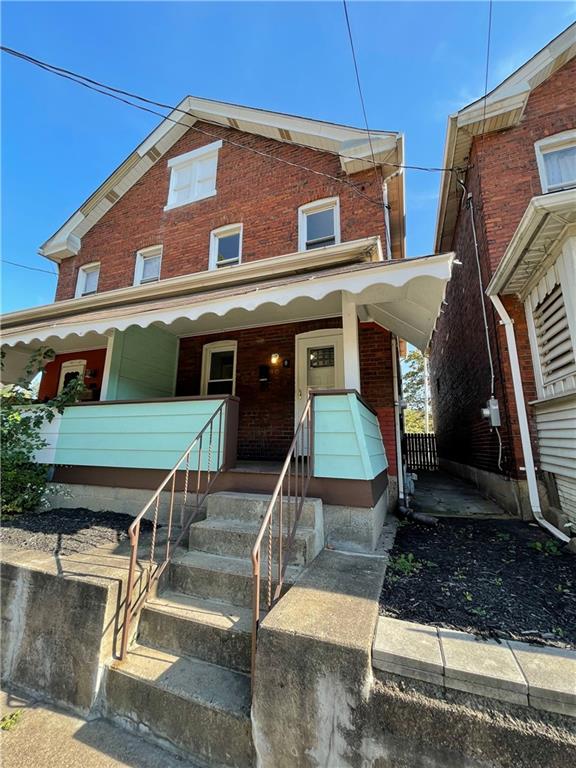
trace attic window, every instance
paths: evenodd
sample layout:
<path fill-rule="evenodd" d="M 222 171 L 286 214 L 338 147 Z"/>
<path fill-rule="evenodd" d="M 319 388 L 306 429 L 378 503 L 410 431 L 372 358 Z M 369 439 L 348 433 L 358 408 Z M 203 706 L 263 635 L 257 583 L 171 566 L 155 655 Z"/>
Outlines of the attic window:
<path fill-rule="evenodd" d="M 134 284 L 135 285 L 158 281 L 160 278 L 160 273 L 162 254 L 162 246 L 154 246 L 149 248 L 143 249 L 137 252 L 135 269 Z"/>
<path fill-rule="evenodd" d="M 93 263 L 82 266 L 79 270 L 78 273 L 75 297 L 77 298 L 93 294 L 97 292 L 99 276 L 100 264 L 98 263 Z"/>
<path fill-rule="evenodd" d="M 165 211 L 216 195 L 216 182 L 218 153 L 223 141 L 218 141 L 167 161 L 170 172 L 170 181 L 168 199 Z"/>
<path fill-rule="evenodd" d="M 328 246 L 340 243 L 340 230 L 339 201 L 337 197 L 317 201 L 307 204 L 299 208 L 299 250 L 304 251 Z"/>
<path fill-rule="evenodd" d="M 576 187 L 576 130 L 561 133 L 536 142 L 535 147 L 543 193 L 559 191 L 565 189 Z"/>

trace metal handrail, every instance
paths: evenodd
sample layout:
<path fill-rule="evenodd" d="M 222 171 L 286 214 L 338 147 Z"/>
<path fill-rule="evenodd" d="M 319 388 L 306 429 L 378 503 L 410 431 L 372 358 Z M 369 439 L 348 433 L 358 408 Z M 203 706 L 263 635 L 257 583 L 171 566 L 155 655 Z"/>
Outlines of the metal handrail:
<path fill-rule="evenodd" d="M 266 602 L 268 611 L 281 595 L 286 569 L 288 565 L 290 552 L 294 543 L 296 529 L 300 518 L 312 472 L 313 440 L 312 417 L 313 419 L 312 396 L 309 396 L 298 424 L 280 474 L 263 519 L 251 555 L 253 574 L 252 654 L 251 659 L 252 685 L 254 681 L 257 635 L 260 618 L 261 562 L 261 550 L 264 537 L 268 530 L 267 552 L 266 589 Z M 274 510 L 278 508 L 276 527 L 277 538 L 276 549 L 277 583 L 273 591 L 273 566 Z"/>
<path fill-rule="evenodd" d="M 218 475 L 224 468 L 226 451 L 222 441 L 223 429 L 226 430 L 228 413 L 229 398 L 226 398 L 216 410 L 184 452 L 150 499 L 131 524 L 128 530 L 131 549 L 120 654 L 120 659 L 124 661 L 127 652 L 132 621 L 144 605 L 153 585 L 158 581 L 171 559 L 173 553 L 188 532 L 191 524 L 197 516 Z M 149 556 L 147 565 L 143 567 L 147 574 L 142 573 L 138 596 L 133 595 L 135 585 L 141 524 L 145 514 L 153 507 L 152 531 Z M 169 484 L 170 492 L 164 559 L 156 561 L 158 519 L 161 495 Z M 172 543 L 173 519 L 177 471 L 184 471 L 183 496 L 180 511 L 180 529 L 176 539 Z M 202 489 L 202 458 L 204 448 L 207 452 L 207 462 L 205 474 L 205 487 Z M 189 491 L 190 472 L 196 473 L 196 490 Z M 190 468 L 191 454 L 197 447 L 197 462 L 194 468 Z M 190 506 L 190 512 L 186 517 L 189 494 L 194 501 Z M 216 466 L 212 469 L 214 453 L 216 457 Z"/>

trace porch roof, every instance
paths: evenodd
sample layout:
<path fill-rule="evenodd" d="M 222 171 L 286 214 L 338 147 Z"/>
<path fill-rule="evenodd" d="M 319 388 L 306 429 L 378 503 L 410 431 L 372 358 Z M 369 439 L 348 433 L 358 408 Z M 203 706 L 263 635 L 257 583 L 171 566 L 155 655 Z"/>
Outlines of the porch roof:
<path fill-rule="evenodd" d="M 109 333 L 114 330 L 124 331 L 131 326 L 147 327 L 156 324 L 178 336 L 187 336 L 215 331 L 339 315 L 342 309 L 342 292 L 347 292 L 357 305 L 360 320 L 373 320 L 423 350 L 428 345 L 451 274 L 454 253 L 412 259 L 347 263 L 316 270 L 269 276 L 256 282 L 209 289 L 187 294 L 104 308 L 97 306 L 87 311 L 53 317 L 46 307 L 26 311 L 26 322 L 14 324 L 16 313 L 5 317 L 3 345 L 23 351 L 42 345 L 53 347 L 55 351 L 76 350 L 105 345 Z"/>
<path fill-rule="evenodd" d="M 516 294 L 523 300 L 538 280 L 543 276 L 550 265 L 556 258 L 567 236 L 576 233 L 576 189 L 569 189 L 532 198 L 507 248 L 505 253 L 486 290 L 488 295 L 507 294 Z"/>

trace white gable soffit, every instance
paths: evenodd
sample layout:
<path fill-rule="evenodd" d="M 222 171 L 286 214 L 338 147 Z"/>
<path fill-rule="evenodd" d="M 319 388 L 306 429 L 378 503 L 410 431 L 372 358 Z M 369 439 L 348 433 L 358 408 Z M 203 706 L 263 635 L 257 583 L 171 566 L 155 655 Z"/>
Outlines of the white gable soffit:
<path fill-rule="evenodd" d="M 368 132 L 362 129 L 188 96 L 169 115 L 126 159 L 65 223 L 56 233 L 39 248 L 39 254 L 57 262 L 78 253 L 82 238 L 117 201 L 127 191 L 198 121 L 205 122 L 254 134 L 286 143 L 294 143 L 340 155 L 340 163 L 344 173 L 351 174 L 373 167 Z M 376 162 L 380 164 L 390 163 L 403 164 L 402 135 L 395 132 L 369 131 Z M 397 169 L 384 165 L 385 177 Z M 206 143 L 213 141 L 212 137 L 206 136 Z"/>
<path fill-rule="evenodd" d="M 486 290 L 488 295 L 507 294 L 516 294 L 523 300 L 532 287 L 556 259 L 566 238 L 576 233 L 576 188 L 534 197 L 530 202 L 509 244 L 503 257 Z"/>
<path fill-rule="evenodd" d="M 531 92 L 576 55 L 576 23 L 569 27 L 487 95 L 486 101 L 482 98 L 470 104 L 448 118 L 443 164 L 444 168 L 462 168 L 466 166 L 474 136 L 510 128 L 518 124 L 523 114 Z M 444 172 L 442 176 L 436 226 L 435 251 L 440 252 L 450 247 L 456 222 L 461 194 L 453 172 Z"/>
<path fill-rule="evenodd" d="M 219 325 L 230 327 L 255 326 L 307 316 L 333 316 L 341 312 L 341 292 L 345 290 L 351 295 L 364 314 L 421 349 L 425 349 L 434 328 L 451 274 L 454 253 L 420 258 L 362 263 L 321 273 L 301 274 L 248 285 L 240 285 L 228 291 L 217 291 L 131 306 L 124 306 L 55 319 L 47 319 L 4 331 L 2 342 L 6 347 L 46 344 L 73 336 L 81 349 L 81 338 L 97 334 L 102 337 L 115 330 L 123 331 L 132 326 L 144 328 L 155 324 L 178 336 L 219 329 Z"/>

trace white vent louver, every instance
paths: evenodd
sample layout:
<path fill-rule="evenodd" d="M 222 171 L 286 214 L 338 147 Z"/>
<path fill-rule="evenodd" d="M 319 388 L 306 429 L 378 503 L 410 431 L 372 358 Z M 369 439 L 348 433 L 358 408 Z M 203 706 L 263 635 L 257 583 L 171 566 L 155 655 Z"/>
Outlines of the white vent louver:
<path fill-rule="evenodd" d="M 564 377 L 573 371 L 575 367 L 574 347 L 571 337 L 567 313 L 561 286 L 557 283 L 548 294 L 534 309 L 533 314 L 542 372 L 543 381 L 545 385 Z"/>

